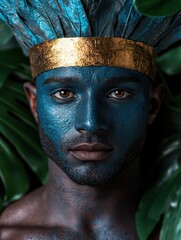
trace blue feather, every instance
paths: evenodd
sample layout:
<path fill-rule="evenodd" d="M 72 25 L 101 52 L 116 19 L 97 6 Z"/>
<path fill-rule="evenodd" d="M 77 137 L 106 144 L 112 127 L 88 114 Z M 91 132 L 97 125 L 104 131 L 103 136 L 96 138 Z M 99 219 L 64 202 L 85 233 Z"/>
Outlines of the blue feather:
<path fill-rule="evenodd" d="M 14 34 L 21 45 L 25 52 L 31 47 L 47 40 L 50 40 L 61 37 L 79 37 L 102 36 L 109 36 L 122 37 L 133 40 L 143 42 L 156 48 L 157 52 L 159 53 L 181 39 L 181 13 L 165 17 L 145 17 L 138 13 L 133 6 L 132 0 L 0 0 L 0 19 L 7 22 L 12 29 Z"/>
<path fill-rule="evenodd" d="M 92 12 L 91 19 L 92 17 L 91 25 L 94 37 L 95 36 L 114 36 L 115 30 L 115 24 L 116 26 L 118 16 L 120 11 L 123 6 L 124 1 L 120 0 L 111 1 L 109 0 L 100 0 L 94 12 Z"/>
<path fill-rule="evenodd" d="M 33 46 L 37 44 L 37 40 L 35 36 L 29 28 L 30 27 L 27 27 L 18 15 L 18 13 L 17 13 L 14 1 L 11 1 L 7 2 L 6 0 L 1 0 L 0 5 L 0 13 L 1 13 L 0 17 L 3 13 L 3 17 L 9 25 L 13 32 L 19 43 L 23 43 L 21 45 L 25 53 L 27 54 L 28 48 Z M 9 3 L 11 2 L 11 4 Z"/>
<path fill-rule="evenodd" d="M 57 16 L 56 12 L 49 3 L 41 0 L 29 0 L 29 2 L 33 8 L 35 8 L 38 13 L 45 19 L 46 19 L 47 23 L 50 27 L 53 34 L 54 34 L 54 38 L 63 37 L 63 33 L 59 19 Z"/>
<path fill-rule="evenodd" d="M 16 0 L 17 4 L 16 8 L 18 13 L 19 17 L 23 19 L 24 23 L 28 26 L 36 37 L 38 41 L 38 43 L 41 43 L 49 39 L 56 39 L 57 37 L 52 30 L 51 26 L 47 20 L 47 17 L 45 18 L 32 6 L 25 0 Z"/>
<path fill-rule="evenodd" d="M 4 14 L 0 12 L 0 17 L 1 21 L 6 22 L 6 19 L 4 15 L 2 15 Z"/>

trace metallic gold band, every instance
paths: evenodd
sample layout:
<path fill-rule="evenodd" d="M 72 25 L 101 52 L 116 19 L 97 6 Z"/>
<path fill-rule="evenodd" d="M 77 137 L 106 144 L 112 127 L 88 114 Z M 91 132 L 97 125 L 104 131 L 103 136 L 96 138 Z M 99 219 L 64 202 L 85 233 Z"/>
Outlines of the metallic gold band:
<path fill-rule="evenodd" d="M 108 66 L 121 67 L 131 69 L 143 73 L 147 75 L 153 79 L 155 75 L 154 49 L 153 48 L 142 43 L 126 39 L 113 37 L 102 37 L 82 38 L 76 37 L 78 38 L 60 38 L 55 40 L 47 41 L 30 49 L 29 55 L 30 57 L 31 69 L 33 77 L 34 78 L 45 71 L 57 68 L 75 66 Z"/>

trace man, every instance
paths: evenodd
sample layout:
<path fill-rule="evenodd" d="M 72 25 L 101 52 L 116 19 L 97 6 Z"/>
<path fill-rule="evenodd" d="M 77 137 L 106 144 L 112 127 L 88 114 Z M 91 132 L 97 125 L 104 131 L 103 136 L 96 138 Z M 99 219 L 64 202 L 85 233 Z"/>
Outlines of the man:
<path fill-rule="evenodd" d="M 21 1 L 16 5 L 11 4 L 16 9 L 19 22 L 14 18 L 10 24 L 24 49 L 30 48 L 30 58 L 33 77 L 36 78 L 36 87 L 28 82 L 24 86 L 32 113 L 39 126 L 41 142 L 44 150 L 49 158 L 49 179 L 47 185 L 40 188 L 8 207 L 2 214 L 0 219 L 1 233 L 1 239 L 20 239 L 94 239 L 98 240 L 112 239 L 116 240 L 125 239 L 138 239 L 135 224 L 135 215 L 141 195 L 140 162 L 140 153 L 145 141 L 147 126 L 153 122 L 159 110 L 161 95 L 161 87 L 154 84 L 155 65 L 153 61 L 153 49 L 143 43 L 127 39 L 107 37 L 112 35 L 112 28 L 116 34 L 117 29 L 125 23 L 129 29 L 123 28 L 122 35 L 130 34 L 136 35 L 130 27 L 140 21 L 140 15 L 136 13 L 130 1 L 123 2 L 95 1 L 92 5 L 89 15 L 92 31 L 96 37 L 90 38 L 90 25 L 85 21 L 86 16 L 83 7 L 88 11 L 86 2 L 79 2 L 80 24 L 80 30 L 85 38 L 64 38 L 48 41 L 42 41 L 41 37 L 50 33 L 43 16 L 42 10 L 36 1 Z M 72 13 L 77 7 L 74 2 L 59 1 L 60 14 L 70 12 L 71 18 L 67 21 L 67 16 L 60 20 L 68 35 L 74 27 L 77 27 L 77 15 Z M 158 26 L 171 26 L 171 21 L 166 18 L 158 21 Z M 48 1 L 46 1 L 47 6 L 46 13 L 56 13 L 53 3 L 51 9 Z M 13 17 L 6 8 L 6 13 L 2 13 L 2 19 Z M 104 37 L 98 37 L 96 32 L 99 27 L 99 33 L 105 31 Z M 162 50 L 175 42 L 175 39 L 160 48 Z M 34 26 L 36 17 L 43 21 Z M 155 44 L 159 45 L 161 41 L 157 35 Z M 4 5 L 9 6 L 5 0 L 0 8 L 4 9 Z M 152 239 L 157 239 L 157 233 L 153 233 Z M 67 23 L 71 23 L 71 28 L 68 30 Z M 106 17 L 111 15 L 109 24 Z M 55 14 L 51 23 L 57 19 Z M 21 31 L 27 34 L 18 35 Z M 29 38 L 24 41 L 28 34 Z M 135 17 L 131 18 L 134 12 Z M 144 27 L 140 27 L 142 32 Z"/>
<path fill-rule="evenodd" d="M 39 234 L 46 239 L 55 236 L 60 239 L 137 239 L 134 218 L 141 192 L 139 169 L 139 155 L 145 139 L 147 124 L 152 122 L 158 110 L 160 93 L 159 87 L 151 90 L 149 78 L 139 73 L 122 68 L 100 67 L 91 67 L 73 68 L 69 67 L 55 70 L 39 75 L 36 81 L 36 88 L 28 83 L 24 85 L 29 99 L 32 112 L 40 127 L 40 136 L 43 147 L 50 159 L 49 172 L 49 180 L 47 185 L 30 194 L 23 199 L 9 207 L 2 216 L 1 221 L 2 226 L 13 228 L 10 239 L 38 239 Z M 149 95 L 155 103 L 152 109 Z M 7 234 L 2 232 L 2 239 L 6 239 L 3 234 Z"/>

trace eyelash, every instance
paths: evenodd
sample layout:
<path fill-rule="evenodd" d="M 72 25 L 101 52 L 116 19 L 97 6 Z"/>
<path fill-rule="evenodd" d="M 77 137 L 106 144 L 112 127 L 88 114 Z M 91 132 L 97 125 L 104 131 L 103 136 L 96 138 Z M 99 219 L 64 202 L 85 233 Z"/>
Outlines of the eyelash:
<path fill-rule="evenodd" d="M 72 91 L 66 88 L 64 88 L 60 89 L 60 90 L 55 92 L 55 93 L 52 94 L 52 96 L 58 100 L 60 100 L 61 102 L 61 100 L 65 101 L 66 100 L 70 100 L 76 98 L 76 94 Z M 59 97 L 55 95 L 59 93 L 60 94 L 62 92 L 67 92 L 73 96 L 67 97 L 63 98 L 65 97 Z"/>
<path fill-rule="evenodd" d="M 57 100 L 62 101 L 66 101 L 74 99 L 77 97 L 75 93 L 73 91 L 66 88 L 64 88 L 60 89 L 61 90 L 54 92 L 56 93 L 50 94 Z M 107 96 L 107 98 L 119 100 L 123 100 L 128 98 L 130 96 L 134 94 L 132 93 L 128 90 L 124 89 L 116 89 L 111 91 L 110 91 Z M 64 98 L 65 97 L 60 97 L 56 96 L 56 94 L 60 94 L 61 92 L 64 93 L 62 92 L 67 92 L 68 96 Z M 116 94 L 120 94 L 119 92 L 123 93 L 123 95 L 123 96 L 119 97 L 116 97 Z M 126 94 L 126 95 L 125 97 L 124 94 Z"/>
<path fill-rule="evenodd" d="M 126 99 L 130 96 L 133 95 L 131 92 L 125 89 L 116 89 L 112 91 L 108 94 L 108 97 L 114 99 L 118 100 L 122 100 Z M 126 94 L 126 96 L 120 97 L 116 97 L 116 92 L 120 92 L 119 91 L 124 94 Z M 112 93 L 113 95 L 114 93 L 115 97 L 111 96 Z"/>

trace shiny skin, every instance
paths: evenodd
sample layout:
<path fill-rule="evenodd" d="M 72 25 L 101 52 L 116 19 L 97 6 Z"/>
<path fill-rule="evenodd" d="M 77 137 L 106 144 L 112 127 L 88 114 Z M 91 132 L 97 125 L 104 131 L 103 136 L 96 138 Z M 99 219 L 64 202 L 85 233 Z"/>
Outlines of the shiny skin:
<path fill-rule="evenodd" d="M 112 67 L 70 67 L 66 68 L 57 69 L 46 72 L 37 77 L 36 81 L 37 93 L 37 110 L 40 129 L 40 134 L 43 147 L 48 156 L 74 181 L 80 184 L 94 186 L 101 185 L 111 181 L 120 174 L 125 165 L 137 158 L 143 145 L 148 119 L 149 104 L 150 84 L 148 77 L 140 73 L 127 69 Z M 72 156 L 69 151 L 75 144 L 84 143 L 95 143 L 97 142 L 105 144 L 113 148 L 111 155 L 103 160 L 98 162 L 86 161 L 81 161 Z"/>
<path fill-rule="evenodd" d="M 139 167 L 139 159 L 133 162 L 138 156 L 143 143 L 140 139 L 144 138 L 148 120 L 148 114 L 150 107 L 150 98 L 156 96 L 153 91 L 149 97 L 150 87 L 149 79 L 143 75 L 130 70 L 104 67 L 98 68 L 78 68 L 60 69 L 48 72 L 37 79 L 37 95 L 34 86 L 28 84 L 26 87 L 32 112 L 36 115 L 36 95 L 37 97 L 37 108 L 41 139 L 45 150 L 49 156 L 49 179 L 46 185 L 29 194 L 22 199 L 9 206 L 2 214 L 0 218 L 0 239 L 5 240 L 20 239 L 27 240 L 51 239 L 80 240 L 137 240 L 135 221 L 135 215 L 141 195 L 141 185 Z M 70 157 L 68 149 L 84 142 L 97 142 L 109 145 L 113 148 L 112 155 L 94 164 Z M 67 172 L 65 166 L 65 159 L 72 173 Z M 133 161 L 129 166 L 125 163 L 126 159 Z M 150 240 L 158 239 L 158 232 Z M 116 175 L 120 175 L 116 181 L 111 181 Z M 111 83 L 107 84 L 108 79 L 114 78 Z M 76 77 L 76 81 L 70 82 L 71 79 Z M 97 144 L 97 148 L 106 148 Z M 72 91 L 67 92 L 66 88 Z"/>

